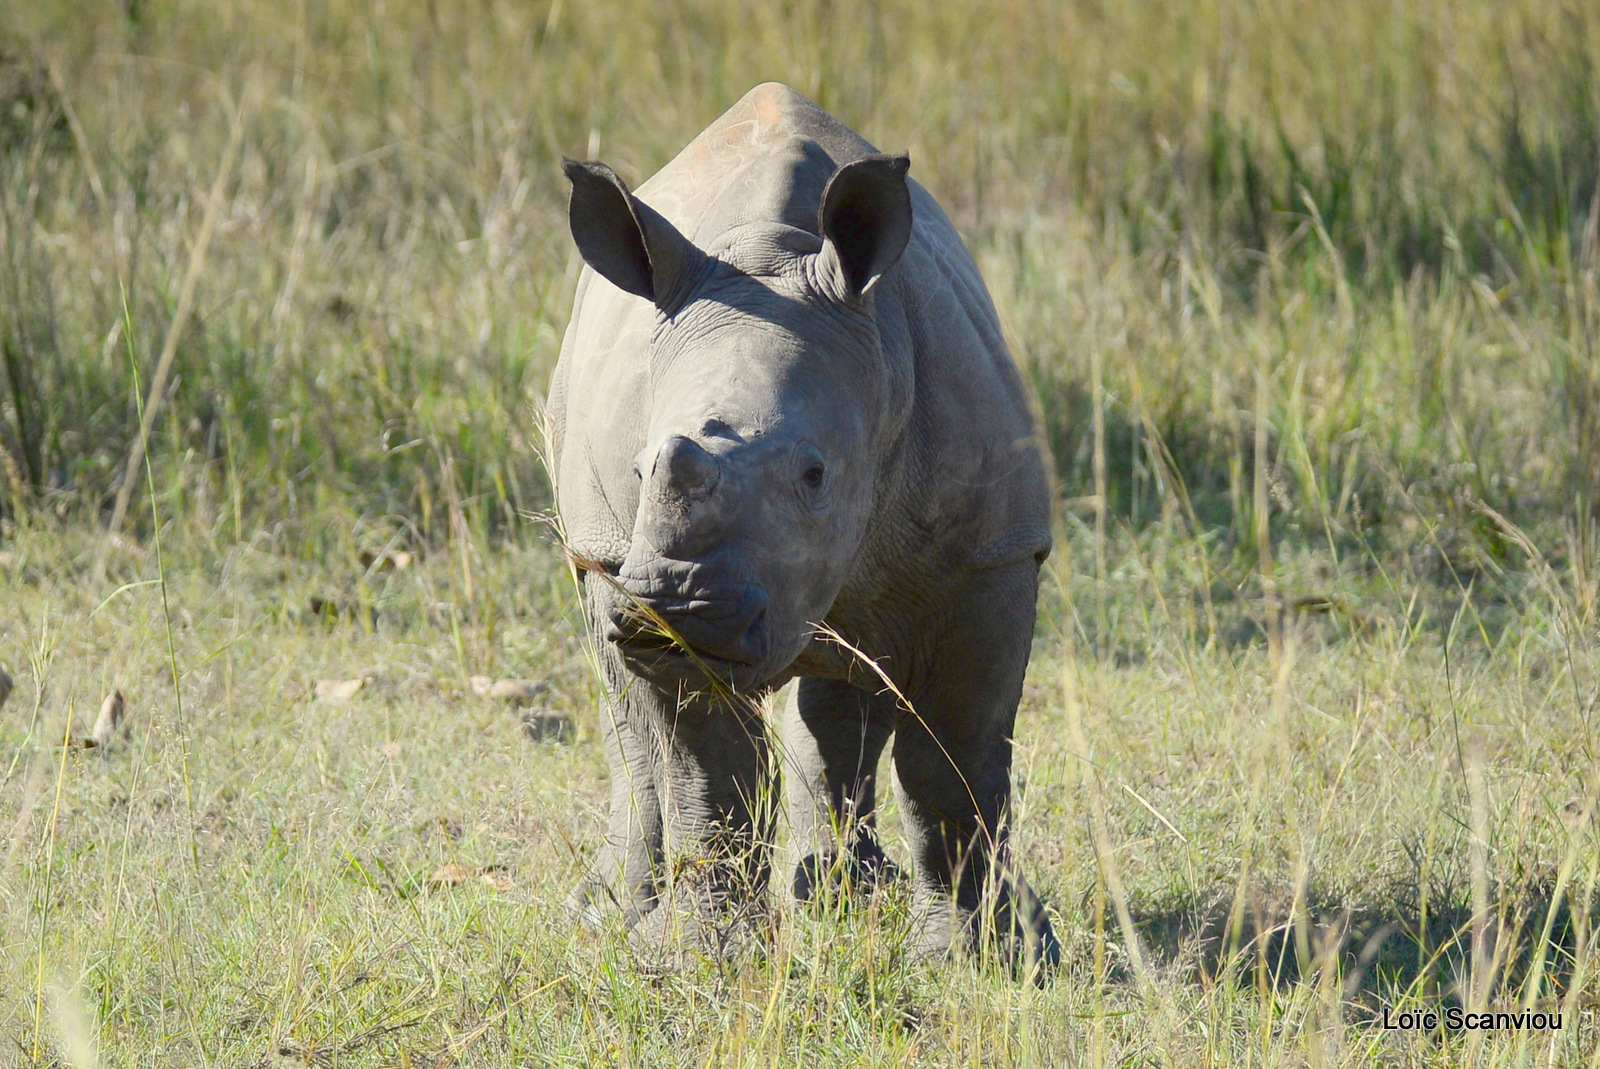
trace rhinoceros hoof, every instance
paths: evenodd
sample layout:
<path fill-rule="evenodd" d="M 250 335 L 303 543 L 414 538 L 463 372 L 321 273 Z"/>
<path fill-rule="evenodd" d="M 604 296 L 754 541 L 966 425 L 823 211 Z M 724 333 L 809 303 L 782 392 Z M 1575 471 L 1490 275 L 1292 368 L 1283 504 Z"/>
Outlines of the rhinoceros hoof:
<path fill-rule="evenodd" d="M 904 872 L 881 849 L 876 842 L 867 841 L 846 852 L 832 851 L 809 854 L 796 865 L 792 883 L 792 893 L 796 901 L 807 902 L 827 898 L 830 891 L 868 895 L 899 882 L 904 878 Z"/>
<path fill-rule="evenodd" d="M 764 896 L 749 898 L 712 897 L 702 893 L 680 894 L 645 916 L 629 934 L 629 947 L 648 965 L 665 970 L 678 971 L 698 962 L 726 963 L 745 960 L 765 950 L 771 944 L 774 917 Z"/>
<path fill-rule="evenodd" d="M 1007 902 L 986 911 L 960 912 L 946 899 L 942 902 L 923 902 L 913 909 L 911 929 L 906 946 L 907 957 L 914 961 L 941 961 L 953 957 L 971 957 L 998 962 L 1019 975 L 1041 979 L 1060 965 L 1062 950 L 1050 920 L 1040 907 L 1024 918 Z"/>
<path fill-rule="evenodd" d="M 617 925 L 624 931 L 632 930 L 655 905 L 652 901 L 641 895 L 630 898 L 621 898 L 610 882 L 596 873 L 591 873 L 582 879 L 569 895 L 563 906 L 590 932 L 599 932 Z"/>

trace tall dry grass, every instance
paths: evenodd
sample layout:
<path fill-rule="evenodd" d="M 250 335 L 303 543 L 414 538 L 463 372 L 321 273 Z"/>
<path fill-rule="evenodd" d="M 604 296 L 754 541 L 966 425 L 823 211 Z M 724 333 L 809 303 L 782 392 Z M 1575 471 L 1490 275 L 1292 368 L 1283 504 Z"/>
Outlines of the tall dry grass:
<path fill-rule="evenodd" d="M 640 180 L 755 81 L 786 79 L 885 146 L 911 149 L 916 175 L 947 204 L 981 258 L 1036 387 L 1067 497 L 1093 495 L 1091 362 L 1103 361 L 1107 504 L 1135 529 L 1174 504 L 1180 479 L 1199 523 L 1250 557 L 1255 381 L 1265 375 L 1276 533 L 1348 540 L 1360 529 L 1417 544 L 1394 518 L 1414 497 L 1447 514 L 1461 553 L 1503 558 L 1507 550 L 1462 495 L 1535 526 L 1594 511 L 1600 426 L 1594 207 L 1600 158 L 1600 19 L 1588 5 L 1526 2 L 1497 6 L 1220 2 L 1182 7 L 1014 2 L 980 6 L 872 2 L 792 5 L 701 2 L 660 9 L 627 3 L 131 3 L 120 6 L 66 2 L 10 7 L 0 20 L 0 130 L 5 513 L 106 520 L 137 432 L 129 368 L 118 333 L 125 290 L 140 353 L 160 354 L 188 271 L 199 271 L 193 315 L 181 328 L 151 444 L 161 487 L 204 542 L 274 531 L 308 553 L 325 550 L 326 514 L 438 534 L 449 471 L 480 529 L 500 531 L 547 499 L 527 438 L 565 317 L 576 265 L 562 223 L 558 155 L 597 153 Z M 213 185 L 223 198 L 215 238 L 194 255 Z M 217 182 L 233 135 L 239 159 Z"/>
<path fill-rule="evenodd" d="M 1600 470 L 1600 12 L 1585 3 L 1207 3 L 611 2 L 56 2 L 0 6 L 0 654 L 19 682 L 0 722 L 0 1062 L 101 1064 L 586 1064 L 1595 1065 L 1596 709 Z M 904 148 L 974 248 L 1038 400 L 1064 501 L 1018 733 L 1017 851 L 1060 919 L 1070 964 L 1040 991 L 988 970 L 907 963 L 903 895 L 819 915 L 788 913 L 767 958 L 664 977 L 640 970 L 621 939 L 574 933 L 558 903 L 597 845 L 603 774 L 593 728 L 594 693 L 559 564 L 528 515 L 550 504 L 533 430 L 578 273 L 565 229 L 559 155 L 599 155 L 639 181 L 752 84 L 787 80 L 886 148 Z M 1400 1037 L 1374 1026 L 1380 1009 L 1451 1003 L 1562 1007 L 1579 1025 L 1559 1035 Z M 530 746 L 468 683 L 480 671 L 539 675 L 580 729 L 576 747 Z M 59 746 L 110 688 L 129 693 L 132 741 L 101 754 Z M 446 862 L 506 874 L 514 889 L 428 887 Z M 311 700 L 316 679 L 372 679 L 346 707 Z M 375 564 L 404 543 L 422 551 L 404 572 Z M 126 537 L 106 539 L 121 493 Z"/>

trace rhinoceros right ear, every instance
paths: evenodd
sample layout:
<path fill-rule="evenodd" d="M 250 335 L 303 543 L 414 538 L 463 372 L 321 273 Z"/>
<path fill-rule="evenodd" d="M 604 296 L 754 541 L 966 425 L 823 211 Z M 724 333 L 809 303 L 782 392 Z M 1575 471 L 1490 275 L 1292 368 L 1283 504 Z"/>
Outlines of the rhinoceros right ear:
<path fill-rule="evenodd" d="M 872 154 L 847 163 L 834 173 L 824 191 L 819 216 L 819 232 L 825 240 L 823 258 L 834 265 L 834 271 L 850 300 L 859 300 L 900 258 L 908 242 L 912 225 L 912 205 L 905 177 L 910 165 L 909 157 Z"/>
<path fill-rule="evenodd" d="M 661 215 L 635 198 L 617 174 L 604 164 L 563 159 L 562 168 L 571 185 L 569 221 L 572 236 L 584 261 L 603 277 L 625 291 L 652 301 L 667 312 L 682 298 L 682 288 L 704 260 L 704 255 Z"/>

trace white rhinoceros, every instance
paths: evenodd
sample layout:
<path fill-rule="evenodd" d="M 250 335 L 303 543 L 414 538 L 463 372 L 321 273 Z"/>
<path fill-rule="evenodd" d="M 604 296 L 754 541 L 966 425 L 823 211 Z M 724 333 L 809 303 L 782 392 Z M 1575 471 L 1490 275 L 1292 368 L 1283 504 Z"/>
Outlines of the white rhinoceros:
<path fill-rule="evenodd" d="M 559 516 L 576 565 L 608 696 L 600 717 L 611 776 L 609 831 L 596 864 L 569 903 L 592 922 L 614 907 L 640 939 L 666 930 L 665 920 L 747 905 L 765 893 L 771 826 L 754 803 L 774 770 L 759 700 L 799 676 L 780 731 L 794 855 L 793 893 L 807 899 L 827 877 L 879 878 L 893 871 L 874 834 L 874 773 L 892 734 L 894 782 L 913 855 L 917 947 L 931 954 L 980 938 L 990 920 L 1004 947 L 1052 962 L 1059 952 L 1044 912 L 1006 856 L 1013 722 L 1031 647 L 1039 569 L 1051 546 L 1048 478 L 1025 392 L 977 268 L 943 211 L 908 174 L 908 158 L 885 155 L 788 86 L 767 83 L 751 91 L 633 194 L 607 166 L 569 161 L 571 231 L 586 264 L 549 394 L 548 423 Z"/>

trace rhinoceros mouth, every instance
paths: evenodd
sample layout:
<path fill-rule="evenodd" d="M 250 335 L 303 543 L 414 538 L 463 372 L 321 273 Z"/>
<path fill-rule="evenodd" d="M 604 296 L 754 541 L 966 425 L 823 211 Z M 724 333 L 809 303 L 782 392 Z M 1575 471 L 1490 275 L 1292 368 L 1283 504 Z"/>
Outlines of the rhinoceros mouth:
<path fill-rule="evenodd" d="M 764 649 L 747 648 L 755 643 L 747 643 L 745 649 L 731 649 L 725 646 L 720 647 L 724 652 L 718 653 L 697 644 L 685 637 L 680 626 L 672 626 L 678 637 L 657 626 L 647 626 L 632 632 L 626 626 L 611 622 L 606 629 L 606 638 L 615 644 L 632 659 L 702 661 L 715 671 L 731 665 L 754 666 L 764 660 Z"/>
<path fill-rule="evenodd" d="M 630 673 L 660 692 L 679 694 L 719 692 L 727 688 L 736 693 L 753 693 L 766 685 L 770 675 L 762 665 L 735 662 L 700 651 L 689 652 L 682 646 L 667 648 L 651 648 L 629 645 L 617 645 L 617 650 Z"/>
<path fill-rule="evenodd" d="M 641 581 L 624 576 L 620 592 L 623 596 L 613 604 L 606 627 L 606 638 L 635 659 L 685 658 L 702 660 L 715 669 L 725 665 L 755 666 L 767 660 L 771 641 L 766 627 L 768 595 L 757 583 L 698 583 L 686 591 L 657 578 Z"/>
<path fill-rule="evenodd" d="M 669 640 L 647 640 L 619 641 L 617 645 L 625 660 L 642 675 L 652 677 L 660 675 L 681 676 L 709 675 L 725 679 L 735 675 L 743 677 L 756 663 L 742 660 L 735 661 L 696 648 L 685 642 L 676 642 Z"/>

